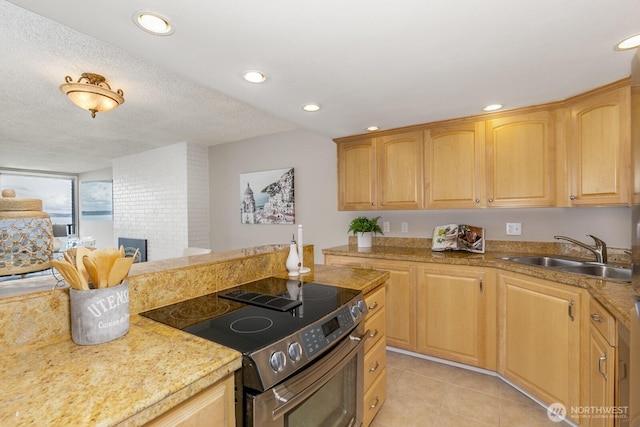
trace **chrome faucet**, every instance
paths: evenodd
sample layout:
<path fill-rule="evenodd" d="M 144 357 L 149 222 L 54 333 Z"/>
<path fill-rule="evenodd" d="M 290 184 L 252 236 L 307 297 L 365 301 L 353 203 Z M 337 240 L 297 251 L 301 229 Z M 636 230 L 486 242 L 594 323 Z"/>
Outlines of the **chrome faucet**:
<path fill-rule="evenodd" d="M 554 236 L 555 239 L 561 240 L 565 240 L 576 245 L 588 250 L 594 254 L 596 258 L 596 262 L 606 264 L 608 260 L 606 243 L 602 240 L 590 234 L 586 236 L 590 236 L 595 242 L 595 246 L 591 246 L 581 242 L 568 237 L 562 236 Z"/>

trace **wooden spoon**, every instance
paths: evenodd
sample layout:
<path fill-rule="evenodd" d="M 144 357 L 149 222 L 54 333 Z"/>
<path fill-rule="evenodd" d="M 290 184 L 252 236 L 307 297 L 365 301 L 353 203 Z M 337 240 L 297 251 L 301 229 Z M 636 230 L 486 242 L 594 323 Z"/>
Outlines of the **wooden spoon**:
<path fill-rule="evenodd" d="M 93 283 L 95 289 L 101 288 L 100 278 L 97 267 L 94 260 L 88 255 L 83 255 L 82 261 L 90 278 Z"/>
<path fill-rule="evenodd" d="M 76 248 L 76 253 L 75 266 L 78 272 L 80 279 L 83 283 L 83 285 L 86 284 L 87 289 L 89 288 L 88 283 L 89 279 L 89 275 L 84 265 L 83 261 L 83 257 L 91 252 L 86 248 L 80 246 Z"/>

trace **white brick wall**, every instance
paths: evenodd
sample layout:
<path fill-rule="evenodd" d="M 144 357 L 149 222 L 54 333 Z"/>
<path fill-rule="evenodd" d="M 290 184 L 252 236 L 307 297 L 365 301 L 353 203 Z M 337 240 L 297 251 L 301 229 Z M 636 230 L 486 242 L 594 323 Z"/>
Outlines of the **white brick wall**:
<path fill-rule="evenodd" d="M 209 190 L 209 174 L 208 147 L 200 145 L 191 144 L 187 144 L 187 177 L 188 199 L 188 247 L 194 247 L 209 248 L 210 243 Z"/>
<path fill-rule="evenodd" d="M 116 159 L 113 163 L 114 238 L 123 237 L 147 239 L 148 251 L 148 260 L 158 260 L 182 256 L 183 249 L 188 246 L 196 246 L 209 247 L 208 166 L 207 148 L 185 143 L 174 144 L 174 145 Z"/>

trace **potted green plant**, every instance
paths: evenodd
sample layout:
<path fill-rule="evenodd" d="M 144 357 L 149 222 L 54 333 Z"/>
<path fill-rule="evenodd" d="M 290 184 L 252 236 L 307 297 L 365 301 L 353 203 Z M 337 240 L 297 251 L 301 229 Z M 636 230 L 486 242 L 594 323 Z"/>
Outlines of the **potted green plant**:
<path fill-rule="evenodd" d="M 368 218 L 364 216 L 356 217 L 350 222 L 348 232 L 352 233 L 358 237 L 358 247 L 362 247 L 367 248 L 372 247 L 372 238 L 374 234 L 379 234 L 383 235 L 382 229 L 378 223 L 380 217 Z"/>

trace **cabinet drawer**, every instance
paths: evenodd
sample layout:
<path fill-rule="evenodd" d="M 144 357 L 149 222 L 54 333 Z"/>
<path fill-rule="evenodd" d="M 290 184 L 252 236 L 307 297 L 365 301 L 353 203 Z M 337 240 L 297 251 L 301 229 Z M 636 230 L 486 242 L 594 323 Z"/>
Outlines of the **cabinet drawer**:
<path fill-rule="evenodd" d="M 365 321 L 365 330 L 369 331 L 368 337 L 365 343 L 365 353 L 369 351 L 379 340 L 385 336 L 385 311 L 380 311 L 370 318 L 369 315 Z"/>
<path fill-rule="evenodd" d="M 590 298 L 589 311 L 589 318 L 591 323 L 603 336 L 611 346 L 616 346 L 616 323 L 614 317 L 599 303 L 594 298 Z"/>
<path fill-rule="evenodd" d="M 377 378 L 386 367 L 386 351 L 385 340 L 378 340 L 371 350 L 365 354 L 364 363 L 364 391 L 368 390 Z"/>
<path fill-rule="evenodd" d="M 378 377 L 364 395 L 364 412 L 363 417 L 364 421 L 363 423 L 364 427 L 368 427 L 371 423 L 376 414 L 377 414 L 386 398 L 386 370 L 383 370 Z"/>
<path fill-rule="evenodd" d="M 385 284 L 372 291 L 366 294 L 364 299 L 369 311 L 368 310 L 367 319 L 372 317 L 376 314 L 384 309 L 385 305 L 385 300 L 386 296 L 385 291 Z"/>

